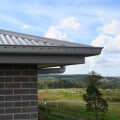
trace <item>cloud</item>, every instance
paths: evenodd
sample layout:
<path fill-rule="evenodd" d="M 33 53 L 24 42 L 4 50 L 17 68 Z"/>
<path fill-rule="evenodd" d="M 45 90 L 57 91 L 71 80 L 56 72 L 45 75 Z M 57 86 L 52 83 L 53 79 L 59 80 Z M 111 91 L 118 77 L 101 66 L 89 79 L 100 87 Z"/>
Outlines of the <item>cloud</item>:
<path fill-rule="evenodd" d="M 103 52 L 108 53 L 113 53 L 120 54 L 120 34 L 114 37 L 109 36 L 101 34 L 99 35 L 98 35 L 96 39 L 92 41 L 92 44 L 93 46 L 104 47 Z"/>
<path fill-rule="evenodd" d="M 92 41 L 92 45 L 95 46 L 103 46 L 104 48 L 104 52 L 109 53 L 118 53 L 119 55 L 120 51 L 120 22 L 118 21 L 113 21 L 110 23 L 105 25 L 99 29 L 100 31 L 99 35 L 97 36 L 95 40 Z"/>
<path fill-rule="evenodd" d="M 30 25 L 26 24 L 25 24 L 21 26 L 22 29 L 26 29 L 30 28 Z"/>
<path fill-rule="evenodd" d="M 55 26 L 55 25 L 50 26 L 48 30 L 45 34 L 45 37 L 53 38 L 62 40 L 66 40 L 67 38 L 67 32 L 63 32 L 61 31 L 65 28 L 75 29 L 79 29 L 80 27 L 80 23 L 76 22 L 76 19 L 73 17 L 67 17 L 69 18 L 64 18 L 66 19 L 61 20 L 59 24 Z"/>
<path fill-rule="evenodd" d="M 65 28 L 78 29 L 80 28 L 80 23 L 78 22 L 77 21 L 74 17 L 68 17 L 70 18 L 63 19 L 61 22 L 61 27 Z"/>
<path fill-rule="evenodd" d="M 67 34 L 63 32 L 61 32 L 59 27 L 57 26 L 52 26 L 54 25 L 50 26 L 50 27 L 45 35 L 45 37 L 57 39 L 63 40 L 67 39 Z"/>
<path fill-rule="evenodd" d="M 105 34 L 100 34 L 95 38 L 96 39 L 92 41 L 92 45 L 94 46 L 103 47 L 101 46 L 105 47 L 105 46 L 108 42 L 112 40 L 112 37 L 104 35 Z"/>
<path fill-rule="evenodd" d="M 111 21 L 111 23 L 103 25 L 100 29 L 99 27 L 99 35 L 93 40 L 91 44 L 94 46 L 103 47 L 104 47 L 104 48 L 101 55 L 89 58 L 86 59 L 86 64 L 90 70 L 90 68 L 91 68 L 95 69 L 94 70 L 98 68 L 102 70 L 108 70 L 104 72 L 108 74 L 111 71 L 110 75 L 111 74 L 115 74 L 114 72 L 112 73 L 113 69 L 116 70 L 118 69 L 118 66 L 120 66 L 120 25 L 119 27 L 120 23 L 120 22 L 116 20 L 112 20 L 114 21 Z"/>
<path fill-rule="evenodd" d="M 65 74 L 86 74 L 90 72 L 91 71 L 95 71 L 100 74 L 104 76 L 108 75 L 110 76 L 115 75 L 113 76 L 117 75 L 116 76 L 120 75 L 118 73 L 119 70 L 120 72 L 120 56 L 115 55 L 114 57 L 116 58 L 110 57 L 107 56 L 107 57 L 102 54 L 98 56 L 90 57 L 86 58 L 86 63 L 84 64 L 76 65 L 68 66 L 66 70 Z"/>
<path fill-rule="evenodd" d="M 120 22 L 116 20 L 113 20 L 112 22 L 106 25 L 105 25 L 102 27 L 98 29 L 101 33 L 105 34 L 109 34 L 114 35 L 120 34 Z"/>

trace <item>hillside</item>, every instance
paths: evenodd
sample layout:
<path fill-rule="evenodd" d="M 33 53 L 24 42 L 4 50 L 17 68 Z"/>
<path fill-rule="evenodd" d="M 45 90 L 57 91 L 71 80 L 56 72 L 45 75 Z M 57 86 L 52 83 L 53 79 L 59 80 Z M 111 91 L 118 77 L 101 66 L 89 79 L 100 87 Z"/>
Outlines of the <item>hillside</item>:
<path fill-rule="evenodd" d="M 81 88 L 86 87 L 86 83 L 87 85 L 86 80 L 87 74 L 75 74 L 71 75 L 39 75 L 38 80 L 38 86 L 40 89 L 43 88 Z M 116 88 L 120 88 L 120 77 L 103 77 L 99 83 L 99 87 L 106 88 L 111 88 L 109 89 L 114 88 L 112 89 Z"/>

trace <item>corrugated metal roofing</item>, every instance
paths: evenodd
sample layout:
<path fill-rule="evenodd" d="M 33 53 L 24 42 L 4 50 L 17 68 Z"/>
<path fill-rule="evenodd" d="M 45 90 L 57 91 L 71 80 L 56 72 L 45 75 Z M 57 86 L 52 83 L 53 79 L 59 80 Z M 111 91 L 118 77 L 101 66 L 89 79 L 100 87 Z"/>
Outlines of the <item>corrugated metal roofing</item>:
<path fill-rule="evenodd" d="M 95 47 L 86 45 L 78 44 L 70 42 L 59 40 L 42 37 L 31 35 L 20 33 L 3 30 L 0 30 L 0 64 L 3 63 L 24 63 L 39 64 L 42 66 L 40 67 L 45 67 L 63 65 L 82 64 L 85 62 L 85 57 L 101 54 L 102 47 Z"/>
<path fill-rule="evenodd" d="M 53 39 L 42 37 L 31 35 L 21 33 L 13 32 L 5 30 L 0 30 L 0 45 L 18 45 L 33 46 L 69 46 L 74 47 L 72 46 L 77 47 L 91 47 L 91 46 L 80 44 L 78 44 L 66 41 L 59 40 Z"/>

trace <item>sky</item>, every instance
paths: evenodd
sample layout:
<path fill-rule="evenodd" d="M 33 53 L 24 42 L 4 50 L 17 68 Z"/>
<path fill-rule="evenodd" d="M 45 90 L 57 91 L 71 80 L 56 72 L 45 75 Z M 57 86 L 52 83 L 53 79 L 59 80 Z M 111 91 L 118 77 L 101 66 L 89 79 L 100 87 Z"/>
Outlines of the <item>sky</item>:
<path fill-rule="evenodd" d="M 102 51 L 101 55 L 87 58 L 85 64 L 74 65 L 67 67 L 65 74 L 86 74 L 91 71 L 95 71 L 100 74 L 104 76 L 120 76 L 120 11 L 120 0 L 0 0 L 0 29 L 4 29 L 12 31 L 20 32 L 30 34 L 48 37 L 50 38 L 54 38 L 62 40 L 70 41 L 78 43 L 86 44 L 98 47 L 105 47 Z"/>

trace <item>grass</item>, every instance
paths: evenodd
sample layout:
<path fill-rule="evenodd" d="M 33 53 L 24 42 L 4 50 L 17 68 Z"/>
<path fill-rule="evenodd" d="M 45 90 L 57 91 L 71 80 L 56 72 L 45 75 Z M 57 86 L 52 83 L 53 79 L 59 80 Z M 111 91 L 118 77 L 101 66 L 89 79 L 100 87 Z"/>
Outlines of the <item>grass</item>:
<path fill-rule="evenodd" d="M 107 120 L 119 120 L 120 118 L 120 101 L 119 104 L 109 104 L 109 108 L 107 114 L 106 113 L 107 118 L 106 116 Z"/>
<path fill-rule="evenodd" d="M 83 109 L 84 108 L 80 109 L 80 107 L 74 105 L 74 106 L 69 103 L 65 104 L 67 103 L 58 102 L 60 103 L 55 104 L 57 103 L 48 103 L 47 106 L 41 105 L 39 105 L 41 109 L 42 107 L 45 108 L 45 111 L 44 111 L 46 114 L 49 113 L 47 114 L 53 117 L 57 119 L 55 120 L 61 119 L 59 120 L 63 120 L 64 117 L 64 120 L 79 120 L 79 118 L 83 119 L 84 120 L 83 117 L 83 116 L 84 115 L 80 114 L 80 110 L 82 113 Z M 51 120 L 52 119 L 47 116 L 44 117 L 50 118 L 47 120 Z M 41 111 L 40 112 L 41 114 Z M 48 111 L 50 112 L 47 112 Z"/>
<path fill-rule="evenodd" d="M 85 104 L 86 103 L 82 102 L 82 96 L 85 92 L 85 89 L 47 89 L 43 90 L 39 90 L 38 95 L 39 93 L 39 109 L 40 114 L 49 120 L 94 120 L 95 116 L 93 112 L 89 113 L 85 111 Z M 106 112 L 105 120 L 119 120 L 120 116 L 120 100 L 119 102 L 120 96 L 120 91 L 118 90 L 101 90 L 102 94 L 103 92 L 103 97 L 107 99 L 108 100 L 109 108 L 107 114 Z M 99 114 L 100 118 L 102 119 L 103 114 Z M 40 109 L 40 108 L 44 108 L 47 110 L 44 110 Z M 47 101 L 46 105 L 45 103 L 44 105 L 44 101 Z"/>
<path fill-rule="evenodd" d="M 101 90 L 102 93 L 104 98 L 108 101 L 111 102 L 120 102 L 120 90 L 119 89 L 113 90 L 108 89 L 106 90 Z"/>
<path fill-rule="evenodd" d="M 82 97 L 82 96 L 85 92 L 85 89 L 41 89 L 43 90 L 39 90 L 38 95 L 39 97 L 38 98 L 40 101 L 45 100 L 83 100 Z"/>

